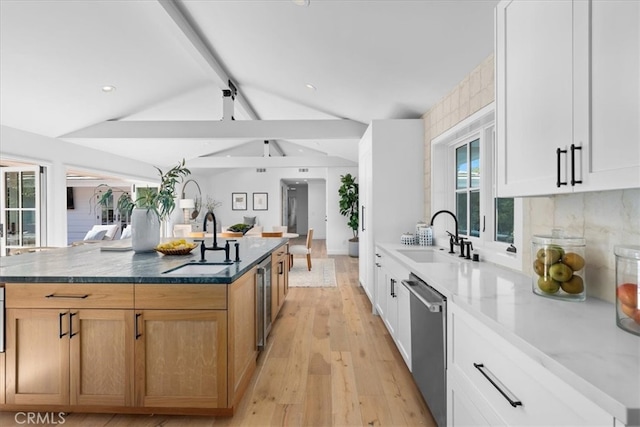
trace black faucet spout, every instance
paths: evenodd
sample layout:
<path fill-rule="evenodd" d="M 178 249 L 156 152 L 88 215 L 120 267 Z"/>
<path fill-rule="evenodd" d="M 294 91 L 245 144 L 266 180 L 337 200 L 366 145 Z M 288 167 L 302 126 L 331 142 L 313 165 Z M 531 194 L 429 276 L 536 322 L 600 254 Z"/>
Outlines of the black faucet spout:
<path fill-rule="evenodd" d="M 205 232 L 206 234 L 207 228 L 207 223 L 210 219 L 213 223 L 213 248 L 217 248 L 217 232 L 216 234 L 217 227 L 217 223 L 215 215 L 212 211 L 207 212 L 207 213 L 204 218 L 203 225 L 203 232 Z"/>
<path fill-rule="evenodd" d="M 460 245 L 460 238 L 458 234 L 458 221 L 456 215 L 450 211 L 446 210 L 440 210 L 435 213 L 431 218 L 430 225 L 433 226 L 435 218 L 440 214 L 445 213 L 449 215 L 453 218 L 455 225 L 455 235 L 447 231 L 450 236 L 450 253 L 453 253 L 453 245 Z"/>
<path fill-rule="evenodd" d="M 203 226 L 203 232 L 207 232 L 207 222 L 210 218 L 213 223 L 213 244 L 211 247 L 207 247 L 203 238 L 200 249 L 201 253 L 201 257 L 200 262 L 206 262 L 205 255 L 207 250 L 218 251 L 225 250 L 225 262 L 230 262 L 229 255 L 229 246 L 228 241 L 225 247 L 218 247 L 217 242 L 217 223 L 216 218 L 213 212 L 208 212 L 205 216 Z"/>

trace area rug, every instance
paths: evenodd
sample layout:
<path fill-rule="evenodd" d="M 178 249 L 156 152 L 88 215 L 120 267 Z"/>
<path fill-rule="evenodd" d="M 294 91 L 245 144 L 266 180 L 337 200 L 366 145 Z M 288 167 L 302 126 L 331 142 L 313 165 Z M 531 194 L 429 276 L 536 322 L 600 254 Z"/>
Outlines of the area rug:
<path fill-rule="evenodd" d="M 337 287 L 334 259 L 329 258 L 317 259 L 311 258 L 312 268 L 309 272 L 307 266 L 306 259 L 302 257 L 297 257 L 293 266 L 289 272 L 289 287 Z"/>

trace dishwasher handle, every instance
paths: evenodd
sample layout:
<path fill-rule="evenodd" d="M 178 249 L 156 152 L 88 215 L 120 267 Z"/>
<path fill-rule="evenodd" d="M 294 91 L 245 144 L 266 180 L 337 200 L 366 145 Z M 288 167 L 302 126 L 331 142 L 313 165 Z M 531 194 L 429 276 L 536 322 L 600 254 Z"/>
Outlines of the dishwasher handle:
<path fill-rule="evenodd" d="M 430 312 L 434 313 L 438 313 L 443 312 L 443 303 L 437 302 L 429 301 L 420 295 L 416 292 L 412 292 L 414 296 L 416 296 L 427 308 Z M 401 281 L 410 291 L 413 286 L 416 286 L 416 282 L 409 280 L 403 280 Z"/>

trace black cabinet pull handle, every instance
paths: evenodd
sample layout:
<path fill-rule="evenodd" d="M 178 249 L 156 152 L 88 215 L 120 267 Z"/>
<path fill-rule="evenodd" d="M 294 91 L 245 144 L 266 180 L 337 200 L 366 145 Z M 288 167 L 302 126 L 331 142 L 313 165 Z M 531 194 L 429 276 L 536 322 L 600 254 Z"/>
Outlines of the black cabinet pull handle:
<path fill-rule="evenodd" d="M 560 158 L 562 153 L 567 153 L 567 150 L 562 150 L 558 147 L 556 151 L 557 157 L 557 180 L 556 184 L 558 188 L 562 186 L 563 185 L 567 185 L 567 181 L 563 182 L 561 180 L 561 160 Z"/>
<path fill-rule="evenodd" d="M 59 338 L 61 339 L 68 334 L 65 331 L 63 334 L 62 329 L 63 317 L 66 316 L 67 313 L 59 313 Z"/>
<path fill-rule="evenodd" d="M 361 226 L 361 231 L 365 231 L 365 208 L 364 204 L 361 208 L 361 216 L 360 220 Z"/>
<path fill-rule="evenodd" d="M 576 146 L 575 144 L 571 144 L 570 148 L 571 154 L 571 185 L 573 186 L 576 184 L 582 184 L 582 180 L 579 180 L 579 181 L 575 179 L 575 151 L 578 150 L 582 150 L 582 146 Z"/>
<path fill-rule="evenodd" d="M 482 363 L 478 364 L 479 363 L 473 363 L 474 367 L 479 370 L 482 375 L 492 384 L 509 403 L 513 407 L 522 406 L 522 402 L 518 400 L 515 400 L 508 396 L 502 389 L 483 369 L 486 369 Z"/>
<path fill-rule="evenodd" d="M 391 287 L 391 291 L 390 295 L 395 298 L 396 297 L 395 290 L 395 286 L 396 280 L 394 279 L 390 279 Z"/>
<path fill-rule="evenodd" d="M 45 298 L 67 298 L 84 299 L 88 298 L 89 294 L 81 295 L 61 295 L 49 294 L 51 295 L 46 295 Z"/>
<path fill-rule="evenodd" d="M 142 336 L 142 335 L 139 331 L 138 319 L 140 318 L 142 314 L 140 313 L 136 313 L 135 316 L 135 338 L 136 340 Z"/>
<path fill-rule="evenodd" d="M 278 264 L 278 273 L 279 275 L 283 275 L 284 273 L 284 261 L 280 261 Z"/>
<path fill-rule="evenodd" d="M 77 315 L 77 311 L 76 313 L 70 313 L 69 320 L 69 335 L 70 339 L 74 337 L 74 336 L 78 334 L 73 332 L 73 317 Z"/>

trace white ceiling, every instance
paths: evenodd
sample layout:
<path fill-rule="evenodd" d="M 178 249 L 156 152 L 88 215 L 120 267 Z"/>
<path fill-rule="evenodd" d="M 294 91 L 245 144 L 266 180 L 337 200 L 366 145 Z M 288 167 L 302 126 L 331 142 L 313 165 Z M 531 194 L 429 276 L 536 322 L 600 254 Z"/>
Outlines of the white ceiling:
<path fill-rule="evenodd" d="M 493 51 L 493 16 L 496 0 L 388 0 L 311 0 L 309 6 L 299 6 L 290 0 L 185 0 L 167 1 L 143 0 L 115 1 L 87 0 L 0 0 L 0 124 L 56 138 L 110 120 L 185 121 L 219 121 L 223 118 L 222 92 L 229 77 L 240 92 L 234 104 L 234 116 L 238 122 L 255 118 L 262 120 L 313 120 L 346 119 L 366 124 L 375 119 L 418 118 Z M 197 157 L 209 156 L 218 168 L 227 158 L 234 167 L 246 160 L 252 168 L 264 154 L 264 140 L 253 138 L 76 138 L 68 141 L 127 156 L 161 166 L 171 165 L 183 157 L 204 168 L 209 160 Z M 357 161 L 357 137 L 325 139 L 325 138 L 278 140 L 269 146 L 271 156 L 297 157 L 303 167 L 306 155 L 334 165 Z M 112 94 L 100 91 L 105 84 L 117 88 Z M 317 90 L 311 90 L 304 85 L 313 84 Z"/>

